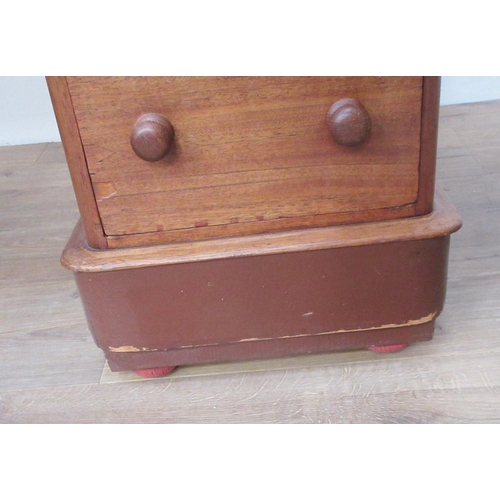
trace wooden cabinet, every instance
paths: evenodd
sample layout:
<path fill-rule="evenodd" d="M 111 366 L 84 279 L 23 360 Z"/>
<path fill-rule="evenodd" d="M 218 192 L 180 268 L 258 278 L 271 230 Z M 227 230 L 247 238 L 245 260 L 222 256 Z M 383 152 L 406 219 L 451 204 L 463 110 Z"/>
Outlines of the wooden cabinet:
<path fill-rule="evenodd" d="M 439 95 L 439 77 L 49 77 L 48 82 L 82 218 L 62 260 L 74 271 L 96 341 L 105 351 L 113 369 L 150 368 L 158 363 L 184 363 L 374 345 L 428 339 L 444 299 L 446 256 L 449 234 L 460 226 L 458 217 L 444 197 L 437 208 L 433 205 Z M 381 280 L 367 271 L 366 264 L 384 276 Z M 422 252 L 414 263 L 407 262 L 413 253 Z M 333 280 L 326 288 L 322 280 Z"/>
<path fill-rule="evenodd" d="M 71 147 L 82 150 L 70 167 L 78 173 L 74 181 L 81 184 L 83 176 L 88 176 L 87 186 L 78 186 L 76 191 L 87 190 L 85 199 L 94 198 L 96 227 L 84 220 L 90 241 L 99 241 L 98 248 L 125 247 L 177 241 L 186 241 L 406 217 L 429 212 L 431 195 L 420 187 L 434 176 L 435 143 L 421 140 L 423 127 L 436 129 L 437 79 L 428 77 L 260 77 L 133 77 L 70 77 L 49 80 L 52 94 L 65 93 L 72 107 L 61 108 L 55 98 L 57 118 L 64 128 L 70 121 L 78 139 Z M 170 136 L 163 137 L 169 151 L 158 161 L 146 161 L 140 158 L 131 145 L 131 137 L 139 118 L 154 114 L 171 124 Z M 366 112 L 368 123 L 363 143 L 352 145 L 337 142 L 333 123 L 327 117 L 332 106 L 347 99 L 355 100 Z M 340 126 L 355 133 L 357 125 L 345 111 L 335 113 Z"/>

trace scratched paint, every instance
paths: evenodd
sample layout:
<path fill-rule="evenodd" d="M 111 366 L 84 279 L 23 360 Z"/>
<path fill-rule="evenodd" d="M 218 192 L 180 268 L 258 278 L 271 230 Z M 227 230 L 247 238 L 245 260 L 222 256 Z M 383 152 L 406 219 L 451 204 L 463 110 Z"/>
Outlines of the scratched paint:
<path fill-rule="evenodd" d="M 135 352 L 149 352 L 158 351 L 158 349 L 152 349 L 145 347 L 126 346 L 114 347 L 110 346 L 109 349 L 112 352 L 122 353 Z"/>
<path fill-rule="evenodd" d="M 412 320 L 399 324 L 387 324 L 379 326 L 348 330 L 338 330 L 313 334 L 301 334 L 277 337 L 240 339 L 231 343 L 238 343 L 258 341 L 274 340 L 314 336 L 327 335 L 341 333 L 349 333 L 387 329 L 418 325 L 432 321 L 437 316 L 438 312 L 437 311 L 418 319 Z M 124 346 L 118 347 L 109 347 L 110 352 L 145 352 L 158 351 L 158 349 L 151 349 L 146 347 Z M 172 350 L 200 347 L 206 347 L 219 345 L 219 343 L 209 343 L 207 344 L 203 344 L 189 345 L 177 347 Z M 166 351 L 170 349 L 162 349 Z"/>

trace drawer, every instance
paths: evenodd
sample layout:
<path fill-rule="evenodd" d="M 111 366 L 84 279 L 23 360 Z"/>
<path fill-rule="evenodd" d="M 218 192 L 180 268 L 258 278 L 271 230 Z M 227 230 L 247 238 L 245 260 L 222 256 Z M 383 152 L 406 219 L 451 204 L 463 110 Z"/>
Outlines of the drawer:
<path fill-rule="evenodd" d="M 388 219 L 418 215 L 422 181 L 421 146 L 424 77 L 67 77 L 66 82 L 102 231 L 108 247 L 183 241 Z M 173 128 L 171 147 L 165 157 L 155 162 L 142 160 L 131 147 L 131 135 L 138 118 L 147 113 L 154 113 L 167 119 Z M 339 144 L 333 134 L 326 117 L 332 105 L 345 98 L 356 99 L 369 117 L 370 125 L 364 143 L 352 146 Z"/>

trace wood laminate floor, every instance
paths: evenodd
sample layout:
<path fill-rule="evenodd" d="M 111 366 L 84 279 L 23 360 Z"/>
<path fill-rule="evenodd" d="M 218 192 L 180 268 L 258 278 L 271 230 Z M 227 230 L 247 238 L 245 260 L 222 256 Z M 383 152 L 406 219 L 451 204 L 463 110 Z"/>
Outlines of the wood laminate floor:
<path fill-rule="evenodd" d="M 437 177 L 464 220 L 463 228 L 452 237 L 447 298 L 444 312 L 438 319 L 434 341 L 415 345 L 399 353 L 383 355 L 365 351 L 312 355 L 283 359 L 180 368 L 165 379 L 143 380 L 130 373 L 111 373 L 89 333 L 72 275 L 59 264 L 60 254 L 78 218 L 78 214 L 61 143 L 0 148 L 0 423 L 500 423 L 500 101 L 441 107 Z"/>

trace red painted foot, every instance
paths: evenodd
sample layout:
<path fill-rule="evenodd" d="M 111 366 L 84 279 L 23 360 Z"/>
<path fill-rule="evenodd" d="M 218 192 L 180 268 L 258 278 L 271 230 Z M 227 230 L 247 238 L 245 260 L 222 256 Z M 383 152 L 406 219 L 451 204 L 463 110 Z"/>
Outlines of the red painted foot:
<path fill-rule="evenodd" d="M 392 353 L 400 351 L 406 348 L 410 344 L 393 344 L 395 345 L 376 346 L 372 346 L 367 348 L 368 350 L 379 353 Z"/>
<path fill-rule="evenodd" d="M 165 367 L 161 367 L 144 369 L 134 370 L 134 373 L 141 377 L 146 378 L 158 378 L 166 375 L 174 370 L 177 366 L 169 366 Z"/>

